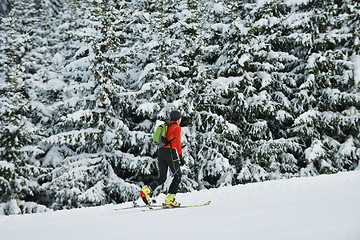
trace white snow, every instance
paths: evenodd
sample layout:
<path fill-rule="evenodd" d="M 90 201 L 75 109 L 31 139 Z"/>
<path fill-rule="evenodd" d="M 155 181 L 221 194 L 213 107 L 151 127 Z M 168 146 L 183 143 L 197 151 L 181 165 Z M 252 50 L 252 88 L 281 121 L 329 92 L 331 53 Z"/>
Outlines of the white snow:
<path fill-rule="evenodd" d="M 284 3 L 288 5 L 289 6 L 294 5 L 298 5 L 305 4 L 309 2 L 309 0 L 284 0 Z M 276 2 L 273 0 L 258 0 L 257 3 L 258 6 L 261 6 L 267 3 Z"/>
<path fill-rule="evenodd" d="M 271 84 L 272 81 L 271 76 L 270 74 L 263 71 L 259 71 L 257 74 L 257 76 L 261 79 L 262 79 L 261 87 L 262 89 L 267 87 L 267 86 Z"/>
<path fill-rule="evenodd" d="M 83 240 L 121 239 L 174 240 L 178 239 L 217 240 L 221 239 L 274 240 L 360 240 L 360 171 L 335 174 L 315 177 L 273 181 L 198 191 L 177 195 L 177 200 L 185 205 L 205 202 L 211 199 L 212 203 L 208 207 L 167 210 L 148 212 L 143 212 L 138 209 L 117 211 L 113 209 L 131 205 L 131 203 L 42 213 L 29 215 L 0 216 L 0 240 L 17 240 L 22 239 L 35 240 L 57 240 L 72 239 Z M 159 203 L 164 200 L 165 195 L 161 194 L 157 199 Z"/>
<path fill-rule="evenodd" d="M 64 61 L 64 60 L 63 56 L 59 53 L 56 53 L 53 58 L 53 64 L 58 65 L 63 65 Z"/>
<path fill-rule="evenodd" d="M 354 144 L 354 140 L 352 136 L 350 136 L 342 145 L 341 143 L 339 150 L 339 154 L 345 156 L 351 156 L 355 154 L 356 150 L 356 148 Z"/>
<path fill-rule="evenodd" d="M 310 1 L 308 0 L 286 0 L 285 3 L 285 4 L 290 5 L 297 5 L 306 4 Z"/>
<path fill-rule="evenodd" d="M 239 77 L 229 77 L 227 78 L 223 77 L 219 77 L 219 78 L 212 80 L 211 81 L 213 86 L 217 89 L 221 89 L 226 91 L 231 85 L 235 85 L 239 82 L 241 78 Z"/>
<path fill-rule="evenodd" d="M 251 59 L 249 55 L 247 54 L 243 54 L 239 60 L 238 61 L 239 65 L 243 67 L 245 62 L 252 60 Z"/>
<path fill-rule="evenodd" d="M 60 148 L 57 146 L 52 146 L 50 150 L 47 153 L 43 160 L 42 165 L 45 166 L 58 166 L 62 161 L 63 160 L 60 153 Z"/>
<path fill-rule="evenodd" d="M 354 77 L 355 85 L 358 85 L 360 82 L 360 56 L 358 55 L 354 56 L 352 56 L 352 60 L 354 61 Z"/>
<path fill-rule="evenodd" d="M 149 72 L 152 70 L 154 70 L 156 68 L 156 64 L 152 63 L 151 63 L 147 65 L 146 65 L 144 69 L 139 78 L 140 79 L 144 78 L 148 73 Z"/>
<path fill-rule="evenodd" d="M 304 153 L 305 155 L 305 159 L 306 159 L 310 162 L 312 162 L 317 159 L 325 158 L 326 156 L 326 152 L 323 145 L 321 141 L 317 139 L 318 140 L 314 140 L 314 141 L 310 147 L 306 149 Z"/>
<path fill-rule="evenodd" d="M 148 113 L 149 114 L 153 114 L 154 110 L 157 108 L 159 108 L 157 103 L 149 102 L 145 102 L 141 104 L 140 104 L 136 111 L 137 113 L 144 114 Z"/>

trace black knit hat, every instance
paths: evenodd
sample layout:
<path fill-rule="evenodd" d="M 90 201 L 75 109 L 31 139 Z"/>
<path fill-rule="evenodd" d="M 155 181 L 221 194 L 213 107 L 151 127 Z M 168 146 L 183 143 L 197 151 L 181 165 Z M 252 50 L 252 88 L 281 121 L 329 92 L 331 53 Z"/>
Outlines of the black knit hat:
<path fill-rule="evenodd" d="M 170 116 L 171 120 L 176 121 L 180 119 L 181 117 L 181 113 L 180 112 L 175 110 L 174 112 L 173 110 L 170 114 Z"/>

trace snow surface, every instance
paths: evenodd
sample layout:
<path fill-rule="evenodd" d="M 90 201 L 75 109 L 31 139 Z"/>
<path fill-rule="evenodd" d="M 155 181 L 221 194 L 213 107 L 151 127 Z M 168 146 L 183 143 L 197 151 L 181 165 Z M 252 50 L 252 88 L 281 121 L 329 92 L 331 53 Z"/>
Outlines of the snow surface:
<path fill-rule="evenodd" d="M 183 204 L 189 204 L 202 203 L 212 199 L 210 206 L 198 208 L 163 210 L 143 213 L 140 209 L 117 211 L 113 209 L 131 205 L 131 203 L 51 212 L 28 215 L 22 215 L 0 216 L 0 240 L 35 239 L 39 240 L 46 239 L 58 240 L 71 239 L 83 240 L 122 239 L 145 239 L 149 240 L 174 239 L 217 239 L 232 239 L 261 240 L 268 239 L 285 240 L 360 240 L 360 170 L 333 175 L 324 175 L 316 177 L 272 181 L 186 193 L 177 195 L 177 200 Z M 160 194 L 156 200 L 163 201 L 166 195 Z"/>

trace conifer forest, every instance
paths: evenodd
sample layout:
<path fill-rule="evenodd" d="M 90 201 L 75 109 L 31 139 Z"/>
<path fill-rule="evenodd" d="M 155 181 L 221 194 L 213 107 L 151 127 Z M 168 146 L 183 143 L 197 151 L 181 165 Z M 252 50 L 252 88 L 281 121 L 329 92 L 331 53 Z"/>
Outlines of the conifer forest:
<path fill-rule="evenodd" d="M 360 148 L 360 2 L 355 0 L 99 0 L 0 0 L 0 215 L 9 214 L 8 208 L 15 204 L 25 213 L 118 203 L 139 199 L 139 188 L 152 181 L 157 175 L 157 149 L 151 139 L 157 125 L 168 120 L 171 110 L 179 110 L 182 114 L 182 143 L 186 164 L 182 169 L 181 192 L 263 181 L 359 170 Z M 165 192 L 171 182 L 171 173 L 163 186 L 156 189 L 156 193 Z"/>

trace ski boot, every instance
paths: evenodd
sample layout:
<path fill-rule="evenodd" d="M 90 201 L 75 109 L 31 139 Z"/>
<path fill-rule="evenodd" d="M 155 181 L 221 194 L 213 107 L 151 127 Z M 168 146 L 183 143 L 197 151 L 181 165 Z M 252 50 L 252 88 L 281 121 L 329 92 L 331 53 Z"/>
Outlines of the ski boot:
<path fill-rule="evenodd" d="M 150 203 L 150 196 L 151 190 L 148 186 L 144 186 L 140 191 L 141 196 L 143 200 L 146 205 L 150 205 L 151 201 Z"/>
<path fill-rule="evenodd" d="M 165 201 L 165 205 L 167 206 L 178 207 L 180 206 L 180 203 L 176 202 L 175 199 L 175 195 L 173 194 L 169 194 L 169 195 Z"/>

